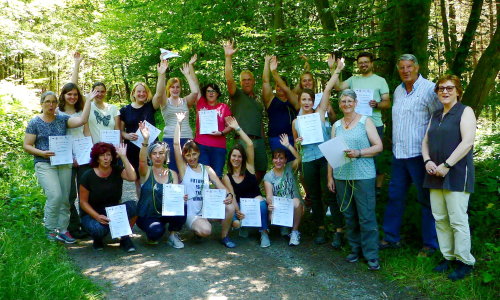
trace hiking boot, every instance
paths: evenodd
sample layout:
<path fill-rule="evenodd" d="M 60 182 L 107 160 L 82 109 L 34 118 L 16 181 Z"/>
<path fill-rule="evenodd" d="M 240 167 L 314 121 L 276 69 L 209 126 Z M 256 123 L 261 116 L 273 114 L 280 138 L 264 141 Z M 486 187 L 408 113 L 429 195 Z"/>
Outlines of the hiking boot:
<path fill-rule="evenodd" d="M 347 256 L 346 256 L 345 260 L 350 263 L 354 263 L 358 261 L 359 259 L 359 254 L 355 253 L 351 253 Z"/>
<path fill-rule="evenodd" d="M 318 229 L 316 236 L 314 240 L 314 242 L 317 246 L 318 245 L 326 243 L 325 234 L 325 229 Z"/>
<path fill-rule="evenodd" d="M 281 227 L 280 230 L 280 235 L 283 237 L 289 236 L 290 232 L 290 229 L 287 227 Z"/>
<path fill-rule="evenodd" d="M 128 253 L 135 252 L 136 250 L 135 246 L 132 241 L 130 237 L 126 236 L 127 237 L 122 237 L 120 240 L 120 246 L 124 251 Z"/>
<path fill-rule="evenodd" d="M 221 238 L 221 242 L 225 247 L 230 248 L 235 248 L 236 246 L 236 244 L 227 236 L 222 239 Z"/>
<path fill-rule="evenodd" d="M 379 243 L 379 250 L 390 249 L 396 249 L 401 248 L 401 242 L 390 242 L 383 240 Z"/>
<path fill-rule="evenodd" d="M 265 248 L 269 247 L 271 245 L 269 237 L 267 232 L 266 231 L 262 231 L 261 234 L 260 243 L 260 247 Z"/>
<path fill-rule="evenodd" d="M 335 232 L 333 235 L 333 240 L 331 244 L 331 246 L 335 249 L 340 249 L 342 247 L 343 243 L 343 232 Z"/>
<path fill-rule="evenodd" d="M 174 233 L 169 236 L 167 243 L 174 248 L 179 249 L 180 249 L 184 248 L 184 244 L 179 237 L 177 233 Z"/>
<path fill-rule="evenodd" d="M 296 246 L 300 244 L 300 232 L 296 230 L 293 230 L 290 235 L 290 239 L 289 244 L 291 246 Z"/>
<path fill-rule="evenodd" d="M 368 269 L 373 271 L 378 270 L 380 269 L 380 265 L 378 259 L 370 259 L 372 260 L 368 260 L 367 265 L 368 263 Z"/>
<path fill-rule="evenodd" d="M 449 276 L 447 277 L 453 281 L 455 281 L 463 279 L 470 274 L 473 270 L 473 265 L 468 265 L 458 260 L 456 261 L 457 267 L 453 272 L 448 275 Z"/>
<path fill-rule="evenodd" d="M 76 239 L 72 237 L 70 233 L 67 230 L 65 233 L 61 233 L 56 236 L 56 238 L 57 240 L 65 243 L 66 244 L 72 244 L 76 243 Z"/>
<path fill-rule="evenodd" d="M 429 257 L 433 256 L 436 251 L 436 249 L 427 246 L 423 246 L 425 247 L 422 247 L 417 256 L 420 257 Z"/>
<path fill-rule="evenodd" d="M 439 273 L 444 273 L 451 269 L 452 265 L 452 264 L 454 261 L 443 259 L 437 266 L 432 269 L 432 271 Z"/>
<path fill-rule="evenodd" d="M 104 248 L 104 244 L 102 239 L 94 239 L 93 242 L 92 246 L 94 250 L 98 251 L 102 251 Z"/>
<path fill-rule="evenodd" d="M 246 238 L 248 238 L 249 234 L 249 232 L 247 228 L 241 227 L 240 226 L 239 233 L 239 237 Z"/>

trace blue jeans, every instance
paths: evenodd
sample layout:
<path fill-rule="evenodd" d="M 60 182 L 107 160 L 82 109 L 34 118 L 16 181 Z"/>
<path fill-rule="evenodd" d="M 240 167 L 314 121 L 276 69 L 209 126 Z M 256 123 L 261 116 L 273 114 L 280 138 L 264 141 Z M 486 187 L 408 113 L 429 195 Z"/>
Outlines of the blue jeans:
<path fill-rule="evenodd" d="M 277 149 L 281 148 L 285 150 L 286 157 L 288 162 L 295 160 L 295 158 L 291 152 L 285 147 L 280 143 L 280 137 L 269 137 L 269 145 L 272 153 L 275 149 Z M 290 145 L 294 146 L 294 141 L 293 136 L 289 135 L 288 138 Z"/>
<path fill-rule="evenodd" d="M 375 210 L 376 205 L 375 192 L 375 178 L 362 180 L 351 180 L 353 187 L 345 180 L 335 180 L 337 192 L 337 200 L 341 210 L 344 215 L 347 227 L 347 238 L 351 247 L 351 253 L 362 253 L 367 260 L 378 259 L 378 229 Z M 351 201 L 351 193 L 353 196 Z"/>
<path fill-rule="evenodd" d="M 173 138 L 163 138 L 163 142 L 166 142 L 168 145 L 170 150 L 169 151 L 169 168 L 174 171 L 178 173 L 178 168 L 175 159 L 173 142 Z M 186 138 L 182 138 L 180 139 L 181 147 L 190 139 Z"/>
<path fill-rule="evenodd" d="M 393 157 L 391 179 L 389 184 L 388 197 L 388 201 L 385 212 L 383 226 L 384 234 L 384 240 L 392 243 L 401 241 L 400 230 L 405 207 L 406 195 L 412 181 L 415 185 L 417 190 L 418 202 L 422 205 L 421 212 L 422 217 L 421 221 L 423 245 L 431 248 L 438 249 L 438 245 L 435 224 L 430 205 L 429 189 L 423 188 L 423 183 L 425 175 L 425 167 L 423 161 L 422 156 L 412 158 L 404 159 L 397 159 Z"/>
<path fill-rule="evenodd" d="M 268 230 L 268 222 L 269 218 L 268 211 L 267 203 L 265 200 L 261 200 L 263 201 L 260 201 L 261 221 L 261 228 L 259 228 L 260 233 L 261 232 L 265 230 Z M 238 218 L 237 219 L 236 213 L 233 218 L 233 220 L 237 220 Z"/>
<path fill-rule="evenodd" d="M 210 166 L 216 173 L 219 178 L 221 178 L 223 174 L 222 174 L 225 163 L 225 161 L 227 150 L 223 148 L 214 147 L 198 144 L 200 151 L 199 163 Z"/>
<path fill-rule="evenodd" d="M 182 216 L 173 216 L 151 217 L 139 217 L 137 220 L 137 224 L 139 228 L 145 232 L 149 240 L 156 241 L 160 239 L 165 233 L 165 226 L 167 223 L 169 224 L 168 229 L 171 233 L 173 231 L 177 232 L 181 230 L 186 220 L 186 215 Z"/>
<path fill-rule="evenodd" d="M 81 219 L 82 228 L 94 239 L 92 240 L 98 240 L 103 239 L 106 235 L 110 233 L 109 225 L 105 225 L 100 223 L 93 218 L 89 215 L 85 214 Z M 127 215 L 129 220 L 136 216 L 136 201 L 128 201 L 123 203 L 121 203 L 126 205 Z"/>

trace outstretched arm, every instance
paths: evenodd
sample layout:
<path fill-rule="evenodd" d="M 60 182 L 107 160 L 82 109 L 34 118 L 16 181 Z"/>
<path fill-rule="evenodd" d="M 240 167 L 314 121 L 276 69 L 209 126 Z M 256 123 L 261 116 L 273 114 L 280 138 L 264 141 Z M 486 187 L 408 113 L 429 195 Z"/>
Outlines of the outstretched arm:
<path fill-rule="evenodd" d="M 154 109 L 158 109 L 160 107 L 165 105 L 166 99 L 166 71 L 168 68 L 168 60 L 163 60 L 157 65 L 158 79 L 157 84 L 156 91 L 155 95 L 153 97 L 152 102 Z"/>
<path fill-rule="evenodd" d="M 143 121 L 139 122 L 139 129 L 143 137 L 143 143 L 142 143 L 139 155 L 139 174 L 142 180 L 145 176 L 147 176 L 148 169 L 147 158 L 147 150 L 149 142 L 150 133 L 148 128 L 145 124 Z"/>
<path fill-rule="evenodd" d="M 121 176 L 124 180 L 131 181 L 135 181 L 136 179 L 136 175 L 134 167 L 131 164 L 126 156 L 127 146 L 126 144 L 121 143 L 116 149 L 117 155 L 119 156 L 122 161 L 124 166 L 124 170 L 122 171 Z"/>
<path fill-rule="evenodd" d="M 74 128 L 79 127 L 87 123 L 88 121 L 90 110 L 90 105 L 95 96 L 96 96 L 97 92 L 95 89 L 94 91 L 93 91 L 86 95 L 86 99 L 82 113 L 80 116 L 76 116 L 69 118 L 67 122 L 67 126 L 70 128 Z"/>
<path fill-rule="evenodd" d="M 174 154 L 177 166 L 179 173 L 179 178 L 183 178 L 185 173 L 186 167 L 184 160 L 182 156 L 182 146 L 180 142 L 180 126 L 186 115 L 186 112 L 182 112 L 180 113 L 176 113 L 177 121 L 177 123 L 174 132 L 174 141 L 173 145 L 174 149 Z"/>
<path fill-rule="evenodd" d="M 274 96 L 270 80 L 270 78 L 269 63 L 272 57 L 273 56 L 267 55 L 265 57 L 265 62 L 263 71 L 262 82 L 263 86 L 262 87 L 262 95 L 266 108 L 268 108 Z"/>
<path fill-rule="evenodd" d="M 71 78 L 71 82 L 77 85 L 78 85 L 79 74 L 79 70 L 81 62 L 83 59 L 83 58 L 79 52 L 75 52 L 73 56 L 74 58 L 74 64 Z"/>
<path fill-rule="evenodd" d="M 338 81 L 339 75 L 341 71 L 344 67 L 344 61 L 344 59 L 337 60 L 337 66 L 330 79 L 327 83 L 325 87 L 321 101 L 318 107 L 317 112 L 320 112 L 320 115 L 324 116 L 324 114 L 327 110 L 329 105 L 329 101 L 334 84 Z M 334 56 L 330 54 L 328 58 L 328 66 L 332 66 L 335 60 Z"/>
<path fill-rule="evenodd" d="M 243 130 L 242 130 L 237 121 L 233 116 L 228 116 L 225 120 L 229 127 L 233 128 L 235 130 L 236 134 L 238 134 L 245 143 L 246 147 L 245 149 L 247 156 L 247 160 L 246 165 L 247 169 L 251 174 L 255 174 L 254 159 L 254 147 L 253 142 Z"/>
<path fill-rule="evenodd" d="M 276 56 L 273 56 L 270 61 L 270 69 L 274 80 L 279 87 L 284 91 L 287 96 L 288 99 L 297 111 L 300 107 L 298 100 L 298 94 L 291 90 L 283 80 L 280 76 L 277 70 L 278 62 Z"/>
<path fill-rule="evenodd" d="M 284 147 L 290 151 L 295 158 L 295 159 L 292 164 L 292 168 L 295 170 L 297 170 L 300 164 L 301 160 L 301 158 L 295 147 L 290 144 L 289 142 L 288 135 L 286 134 L 281 134 L 280 137 L 280 142 Z"/>
<path fill-rule="evenodd" d="M 194 68 L 192 65 L 185 63 L 181 69 L 181 71 L 186 78 L 188 82 L 190 89 L 191 93 L 187 96 L 186 95 L 186 100 L 189 107 L 193 106 L 196 102 L 198 99 L 198 95 L 200 94 L 199 90 L 199 86 L 194 76 Z"/>
<path fill-rule="evenodd" d="M 229 41 L 224 44 L 225 62 L 225 75 L 228 91 L 230 96 L 234 95 L 236 91 L 236 83 L 233 76 L 232 60 L 232 56 L 237 50 L 238 49 L 234 49 L 234 41 L 229 43 Z"/>

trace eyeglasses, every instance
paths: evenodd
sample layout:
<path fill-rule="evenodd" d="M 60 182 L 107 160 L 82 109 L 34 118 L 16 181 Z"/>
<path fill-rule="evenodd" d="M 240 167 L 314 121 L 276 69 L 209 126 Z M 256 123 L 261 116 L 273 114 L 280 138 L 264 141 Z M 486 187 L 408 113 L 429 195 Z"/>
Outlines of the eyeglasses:
<path fill-rule="evenodd" d="M 443 90 L 445 90 L 450 93 L 451 92 L 455 89 L 455 86 L 440 86 L 436 89 L 441 93 L 445 91 Z"/>
<path fill-rule="evenodd" d="M 206 92 L 207 94 L 210 93 L 217 93 L 217 91 L 213 90 L 208 90 L 207 88 Z"/>
<path fill-rule="evenodd" d="M 56 100 L 45 100 L 47 101 L 43 101 L 42 104 L 58 104 L 58 101 Z"/>

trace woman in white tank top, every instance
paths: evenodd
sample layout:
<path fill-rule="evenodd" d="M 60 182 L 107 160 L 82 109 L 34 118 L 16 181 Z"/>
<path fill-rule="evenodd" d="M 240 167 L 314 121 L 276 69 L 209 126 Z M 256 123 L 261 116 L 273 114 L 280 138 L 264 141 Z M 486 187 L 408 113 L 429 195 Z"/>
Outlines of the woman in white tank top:
<path fill-rule="evenodd" d="M 174 134 L 174 151 L 180 178 L 182 178 L 182 183 L 185 187 L 188 198 L 187 218 L 186 223 L 189 228 L 195 232 L 195 234 L 201 237 L 208 237 L 211 233 L 212 227 L 208 219 L 202 217 L 201 214 L 203 203 L 202 195 L 203 189 L 209 188 L 210 181 L 214 184 L 216 188 L 227 190 L 223 183 L 220 180 L 215 172 L 211 167 L 202 165 L 198 162 L 200 151 L 196 143 L 192 140 L 187 141 L 181 149 L 180 136 L 180 130 L 182 122 L 186 118 L 186 113 L 176 113 L 177 121 Z M 229 248 L 233 248 L 237 246 L 228 236 L 235 210 L 233 203 L 233 195 L 229 192 L 224 200 L 225 208 L 225 217 L 222 221 L 221 239 L 221 243 Z"/>

